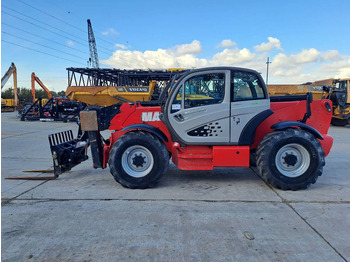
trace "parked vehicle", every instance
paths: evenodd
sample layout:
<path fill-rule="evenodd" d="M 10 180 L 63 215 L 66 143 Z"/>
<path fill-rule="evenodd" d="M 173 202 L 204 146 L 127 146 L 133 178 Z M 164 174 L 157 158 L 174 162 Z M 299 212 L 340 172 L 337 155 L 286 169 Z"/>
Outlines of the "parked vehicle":
<path fill-rule="evenodd" d="M 275 187 L 285 190 L 293 190 L 304 189 L 315 182 L 322 173 L 326 158 L 332 148 L 333 138 L 327 134 L 332 116 L 332 101 L 327 99 L 313 101 L 311 92 L 305 95 L 269 97 L 265 83 L 258 72 L 248 69 L 229 67 L 215 67 L 192 70 L 173 77 L 157 101 L 118 104 L 107 107 L 89 107 L 80 113 L 81 128 L 77 138 L 73 138 L 72 130 L 49 135 L 55 175 L 61 174 L 87 159 L 87 149 L 90 145 L 94 168 L 105 168 L 109 165 L 111 173 L 116 181 L 128 188 L 145 188 L 155 186 L 167 171 L 170 157 L 179 170 L 211 170 L 217 167 L 248 167 L 256 162 L 257 169 L 262 178 Z M 109 139 L 104 139 L 99 132 L 108 128 L 112 133 Z"/>

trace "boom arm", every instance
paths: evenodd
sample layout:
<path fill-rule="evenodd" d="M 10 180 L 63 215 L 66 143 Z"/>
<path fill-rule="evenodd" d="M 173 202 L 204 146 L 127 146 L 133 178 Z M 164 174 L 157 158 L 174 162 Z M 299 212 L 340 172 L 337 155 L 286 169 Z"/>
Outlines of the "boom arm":
<path fill-rule="evenodd" d="M 99 61 L 98 56 L 96 43 L 92 27 L 90 19 L 87 20 L 88 28 L 88 39 L 90 52 L 90 56 L 91 62 L 93 66 L 93 68 L 99 68 Z"/>
<path fill-rule="evenodd" d="M 31 89 L 32 87 L 31 91 L 32 91 L 33 102 L 34 104 L 36 99 L 35 96 L 35 82 L 37 82 L 42 88 L 46 93 L 47 94 L 49 99 L 53 98 L 52 97 L 52 95 L 48 88 L 47 88 L 35 74 L 34 71 L 31 75 Z"/>
<path fill-rule="evenodd" d="M 1 89 L 4 87 L 11 75 L 13 75 L 14 89 L 14 106 L 17 106 L 18 104 L 17 86 L 17 72 L 16 67 L 14 63 L 11 63 L 11 65 L 7 71 L 4 75 L 1 80 Z"/>

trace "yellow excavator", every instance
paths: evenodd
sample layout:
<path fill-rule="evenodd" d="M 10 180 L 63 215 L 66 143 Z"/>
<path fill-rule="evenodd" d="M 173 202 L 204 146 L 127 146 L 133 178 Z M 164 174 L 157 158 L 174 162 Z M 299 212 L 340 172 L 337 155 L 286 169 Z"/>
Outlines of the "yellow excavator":
<path fill-rule="evenodd" d="M 349 123 L 350 115 L 350 78 L 336 79 L 330 78 L 332 79 L 326 79 L 300 85 L 268 85 L 267 88 L 270 96 L 291 95 L 302 95 L 312 91 L 314 100 L 324 99 L 325 98 L 330 99 L 333 103 L 333 111 L 332 124 L 336 126 L 344 126 Z"/>
<path fill-rule="evenodd" d="M 16 67 L 14 63 L 11 63 L 11 65 L 7 71 L 4 75 L 1 80 L 1 90 L 5 86 L 8 80 L 11 76 L 12 74 L 13 78 L 14 98 L 15 99 L 1 99 L 1 111 L 4 112 L 11 112 L 15 111 L 18 104 L 17 84 L 17 71 Z"/>

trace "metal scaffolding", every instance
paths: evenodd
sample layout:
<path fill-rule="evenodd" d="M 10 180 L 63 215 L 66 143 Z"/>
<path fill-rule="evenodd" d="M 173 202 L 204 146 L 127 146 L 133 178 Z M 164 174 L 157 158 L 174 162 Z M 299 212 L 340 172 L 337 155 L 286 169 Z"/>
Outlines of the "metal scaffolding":
<path fill-rule="evenodd" d="M 67 68 L 68 72 L 68 86 L 148 86 L 151 81 L 155 80 L 160 88 L 165 87 L 166 83 L 171 80 L 174 75 L 183 74 L 188 70 L 124 70 L 118 69 L 76 68 L 70 67 L 72 68 Z"/>

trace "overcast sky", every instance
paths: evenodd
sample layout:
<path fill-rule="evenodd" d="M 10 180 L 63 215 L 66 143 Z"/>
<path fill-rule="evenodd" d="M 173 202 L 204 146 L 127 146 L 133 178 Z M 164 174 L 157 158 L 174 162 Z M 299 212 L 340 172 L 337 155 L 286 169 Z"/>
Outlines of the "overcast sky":
<path fill-rule="evenodd" d="M 280 84 L 286 83 L 295 84 L 329 78 L 350 77 L 350 21 L 349 17 L 350 1 L 346 0 L 324 1 L 320 0 L 266 1 L 241 0 L 215 1 L 179 0 L 175 1 L 135 0 L 120 1 L 64 0 L 1 0 L 1 75 L 3 75 L 13 61 L 16 65 L 18 72 L 18 87 L 30 87 L 30 75 L 33 71 L 50 90 L 60 91 L 67 88 L 67 67 L 87 67 L 89 56 L 87 29 L 87 19 L 91 20 L 96 40 L 101 67 L 123 68 L 164 69 L 176 67 L 187 68 L 195 68 L 213 66 L 234 66 L 251 68 L 261 72 L 265 80 L 266 74 L 266 59 L 270 57 L 269 83 Z M 11 78 L 5 87 L 12 87 Z"/>

